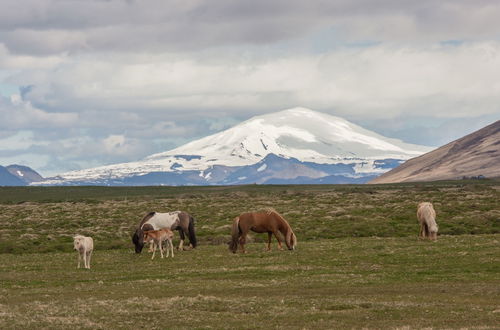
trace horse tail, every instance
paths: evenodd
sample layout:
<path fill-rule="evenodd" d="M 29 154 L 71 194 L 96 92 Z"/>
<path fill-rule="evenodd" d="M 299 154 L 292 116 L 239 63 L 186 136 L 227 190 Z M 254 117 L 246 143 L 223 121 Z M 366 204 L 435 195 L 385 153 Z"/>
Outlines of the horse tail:
<path fill-rule="evenodd" d="M 188 234 L 190 242 L 193 248 L 196 248 L 197 244 L 197 241 L 196 237 L 194 223 L 195 225 L 195 220 L 191 215 L 189 218 L 188 230 Z"/>
<path fill-rule="evenodd" d="M 236 253 L 238 245 L 238 241 L 241 231 L 240 227 L 239 226 L 239 217 L 236 217 L 233 221 L 233 223 L 231 233 L 231 241 L 229 245 L 229 250 L 233 252 L 234 253 Z"/>

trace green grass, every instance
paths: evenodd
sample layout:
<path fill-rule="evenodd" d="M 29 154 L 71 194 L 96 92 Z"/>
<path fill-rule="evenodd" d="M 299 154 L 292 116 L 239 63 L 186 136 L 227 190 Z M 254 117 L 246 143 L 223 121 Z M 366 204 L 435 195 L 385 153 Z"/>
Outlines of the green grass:
<path fill-rule="evenodd" d="M 428 328 L 497 328 L 500 320 L 500 231 L 500 186 L 498 181 L 479 181 L 440 182 L 424 184 L 291 186 L 195 187 L 30 187 L 0 188 L 0 329 L 30 328 L 53 329 L 82 328 L 213 328 L 217 329 L 286 328 L 298 329 L 365 328 L 387 329 Z M 130 238 L 132 231 L 144 214 L 152 210 L 167 211 L 177 209 L 186 210 L 195 216 L 200 246 L 195 250 L 176 253 L 175 259 L 151 261 L 148 254 L 133 254 Z M 242 211 L 273 207 L 287 218 L 299 239 L 298 250 L 263 252 L 265 235 L 252 235 L 246 255 L 228 253 L 227 247 L 230 221 Z M 437 242 L 420 241 L 417 237 L 416 204 L 421 201 L 433 201 L 441 234 Z M 76 269 L 76 254 L 72 250 L 72 237 L 76 232 L 94 237 L 96 248 L 91 270 Z"/>
<path fill-rule="evenodd" d="M 436 242 L 420 241 L 414 237 L 398 238 L 344 238 L 301 243 L 296 251 L 279 251 L 263 252 L 264 244 L 250 244 L 246 255 L 230 254 L 225 246 L 201 246 L 198 250 L 179 252 L 174 259 L 150 259 L 148 254 L 136 255 L 130 250 L 96 250 L 91 270 L 76 269 L 76 254 L 70 253 L 28 254 L 20 255 L 0 254 L 0 328 L 138 328 L 213 328 L 217 329 L 254 328 L 320 329 L 335 328 L 497 328 L 499 319 L 500 289 L 499 273 L 500 251 L 498 241 L 500 235 L 443 236 Z"/>
<path fill-rule="evenodd" d="M 421 201 L 432 201 L 437 212 L 437 221 L 440 227 L 440 234 L 449 235 L 500 233 L 499 181 L 444 182 L 424 184 L 372 185 L 246 186 L 236 187 L 30 187 L 0 188 L 0 253 L 23 253 L 27 248 L 40 252 L 70 251 L 72 236 L 78 233 L 92 236 L 100 242 L 103 249 L 126 248 L 130 246 L 130 235 L 146 212 L 155 211 L 186 210 L 197 219 L 197 234 L 201 244 L 220 244 L 228 241 L 230 221 L 241 212 L 271 207 L 282 213 L 290 223 L 301 241 L 347 237 L 401 237 L 414 236 L 418 230 L 416 223 L 416 205 Z M 253 236 L 258 241 L 262 241 L 262 236 Z"/>

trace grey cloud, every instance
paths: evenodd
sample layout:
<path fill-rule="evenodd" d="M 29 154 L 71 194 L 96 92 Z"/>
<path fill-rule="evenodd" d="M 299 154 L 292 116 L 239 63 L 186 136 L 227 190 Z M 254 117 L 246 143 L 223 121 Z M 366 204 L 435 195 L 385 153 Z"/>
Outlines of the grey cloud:
<path fill-rule="evenodd" d="M 2 119 L 0 122 L 0 128 L 10 130 L 30 129 L 37 128 L 47 128 L 47 129 L 70 126 L 77 122 L 78 118 L 78 114 L 74 113 L 50 113 L 32 106 L 30 102 L 25 102 L 18 96 L 13 96 L 11 100 L 0 96 L 0 116 Z"/>
<path fill-rule="evenodd" d="M 438 118 L 426 116 L 407 116 L 403 117 L 399 116 L 390 120 L 362 120 L 356 121 L 362 126 L 377 132 L 388 137 L 404 140 L 405 142 L 437 147 L 441 146 L 464 136 L 482 128 L 500 119 L 500 108 L 497 114 L 481 116 L 468 116 L 453 118 Z"/>
<path fill-rule="evenodd" d="M 127 124 L 131 131 L 144 130 L 153 123 L 172 122 L 178 126 L 171 130 L 180 136 L 192 135 L 197 130 L 187 124 L 191 118 L 208 119 L 237 114 L 240 118 L 300 105 L 323 111 L 335 110 L 341 116 L 354 115 L 370 118 L 390 118 L 402 114 L 418 113 L 440 117 L 463 117 L 474 111 L 479 115 L 498 112 L 500 86 L 496 83 L 500 72 L 500 43 L 496 42 L 468 43 L 459 46 L 399 47 L 381 45 L 358 49 L 340 49 L 317 55 L 280 56 L 264 59 L 239 59 L 219 53 L 203 58 L 165 55 L 151 56 L 120 55 L 112 58 L 85 56 L 72 58 L 47 70 L 25 70 L 21 73 L 14 73 L 9 80 L 19 85 L 32 85 L 23 94 L 23 98 L 34 106 L 49 113 L 79 113 L 79 124 L 112 129 L 106 126 L 114 121 Z M 187 128 L 179 131 L 180 123 Z"/>
<path fill-rule="evenodd" d="M 9 98 L 0 97 L 0 163 L 9 163 L 14 159 L 50 175 L 72 170 L 113 163 L 138 160 L 148 155 L 171 149 L 192 139 L 213 133 L 216 129 L 208 126 L 203 118 L 189 120 L 185 119 L 165 120 L 165 113 L 143 111 L 129 112 L 83 111 L 77 114 L 71 113 L 54 113 L 43 111 L 34 107 L 28 102 L 19 98 L 12 102 Z M 18 138 L 19 132 L 27 132 Z"/>
<path fill-rule="evenodd" d="M 343 117 L 382 134 L 412 142 L 437 146 L 498 116 L 499 110 L 500 6 L 497 1 L 444 0 L 324 1 L 280 0 L 232 1 L 228 0 L 122 1 L 5 0 L 0 5 L 0 83 L 25 87 L 17 101 L 0 97 L 0 158 L 34 155 L 47 160 L 41 168 L 54 172 L 138 159 L 152 153 L 164 151 L 223 129 L 253 116 L 296 106 L 303 106 Z M 20 130 L 30 133 L 14 155 L 8 145 Z M 313 43 L 321 46 L 315 52 Z"/>
<path fill-rule="evenodd" d="M 63 1 L 35 0 L 27 1 L 9 0 L 0 13 L 0 39 L 12 53 L 42 54 L 115 50 L 128 51 L 177 51 L 201 49 L 217 46 L 270 43 L 299 38 L 324 28 L 335 28 L 340 38 L 356 38 L 360 40 L 440 40 L 482 38 L 499 38 L 500 22 L 500 5 L 495 1 L 463 1 L 450 0 L 437 2 L 432 0 L 418 1 L 397 1 L 393 0 L 379 1 L 320 1 L 284 0 L 232 1 L 224 0 L 202 1 Z"/>

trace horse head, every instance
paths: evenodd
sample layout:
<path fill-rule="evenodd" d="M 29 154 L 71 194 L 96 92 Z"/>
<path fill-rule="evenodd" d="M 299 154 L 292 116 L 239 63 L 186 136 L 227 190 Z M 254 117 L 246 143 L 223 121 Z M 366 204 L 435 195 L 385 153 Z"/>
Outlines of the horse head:
<path fill-rule="evenodd" d="M 287 233 L 285 238 L 285 242 L 289 250 L 294 250 L 297 244 L 297 240 L 295 235 L 291 228 L 290 228 Z"/>
<path fill-rule="evenodd" d="M 429 231 L 429 239 L 433 240 L 437 240 L 437 236 L 438 228 L 437 224 L 434 224 L 430 226 Z"/>
<path fill-rule="evenodd" d="M 140 228 L 138 228 L 135 232 L 132 237 L 132 241 L 135 246 L 135 252 L 139 254 L 140 253 L 141 253 L 144 246 L 144 237 L 143 230 Z"/>
<path fill-rule="evenodd" d="M 73 237 L 74 241 L 74 250 L 81 250 L 83 246 L 84 238 L 85 237 L 81 235 L 77 235 Z"/>

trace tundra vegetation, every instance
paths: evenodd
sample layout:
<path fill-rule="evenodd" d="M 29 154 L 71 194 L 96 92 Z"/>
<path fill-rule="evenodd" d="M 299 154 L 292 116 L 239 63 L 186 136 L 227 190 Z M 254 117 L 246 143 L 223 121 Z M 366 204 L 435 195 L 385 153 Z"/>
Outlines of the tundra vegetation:
<path fill-rule="evenodd" d="M 500 205 L 500 182 L 493 180 L 380 185 L 348 185 L 199 187 L 0 187 L 0 328 L 133 328 L 143 324 L 153 328 L 354 328 L 497 328 L 500 318 Z M 151 259 L 145 250 L 140 256 L 134 253 L 130 237 L 138 223 L 148 211 L 184 210 L 195 216 L 199 248 L 181 252 L 172 260 Z M 264 252 L 266 234 L 251 234 L 246 254 L 231 254 L 227 247 L 232 219 L 243 212 L 273 207 L 288 220 L 299 240 L 296 251 L 278 251 L 274 240 L 271 252 Z M 420 201 L 431 201 L 437 213 L 439 239 L 435 243 L 418 239 L 419 228 L 415 209 Z M 75 269 L 76 261 L 72 241 L 75 234 L 94 237 L 94 252 L 91 270 Z"/>

